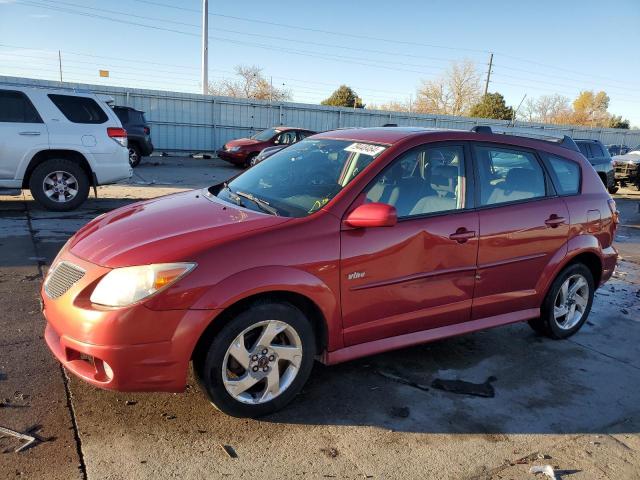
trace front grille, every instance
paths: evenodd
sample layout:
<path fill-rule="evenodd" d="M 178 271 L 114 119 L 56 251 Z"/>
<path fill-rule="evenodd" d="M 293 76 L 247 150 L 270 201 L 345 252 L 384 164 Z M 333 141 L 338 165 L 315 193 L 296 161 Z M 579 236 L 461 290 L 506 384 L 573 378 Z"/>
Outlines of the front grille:
<path fill-rule="evenodd" d="M 85 271 L 77 266 L 67 262 L 61 262 L 56 266 L 54 270 L 49 276 L 45 284 L 45 290 L 48 296 L 53 299 L 58 298 L 68 291 L 69 289 L 85 275 Z"/>

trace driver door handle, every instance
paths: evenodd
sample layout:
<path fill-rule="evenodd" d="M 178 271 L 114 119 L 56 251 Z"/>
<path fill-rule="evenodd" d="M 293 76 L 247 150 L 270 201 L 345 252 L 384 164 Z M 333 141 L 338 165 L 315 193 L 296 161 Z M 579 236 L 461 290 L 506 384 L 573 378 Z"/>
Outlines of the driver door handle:
<path fill-rule="evenodd" d="M 24 132 L 19 132 L 19 135 L 26 136 L 37 136 L 41 135 L 41 132 L 35 131 L 22 131 Z"/>
<path fill-rule="evenodd" d="M 449 239 L 456 241 L 461 244 L 472 238 L 476 236 L 476 231 L 470 231 L 463 227 L 457 229 L 455 233 L 449 235 Z"/>

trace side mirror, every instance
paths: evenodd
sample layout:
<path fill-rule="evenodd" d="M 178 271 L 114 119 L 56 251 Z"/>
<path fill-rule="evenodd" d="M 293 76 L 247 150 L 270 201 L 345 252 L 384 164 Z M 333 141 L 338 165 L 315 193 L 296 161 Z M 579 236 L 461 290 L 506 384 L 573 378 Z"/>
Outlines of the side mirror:
<path fill-rule="evenodd" d="M 388 227 L 397 224 L 397 213 L 395 207 L 384 203 L 367 203 L 358 207 L 350 213 L 344 222 L 348 226 L 357 228 L 378 227 Z"/>

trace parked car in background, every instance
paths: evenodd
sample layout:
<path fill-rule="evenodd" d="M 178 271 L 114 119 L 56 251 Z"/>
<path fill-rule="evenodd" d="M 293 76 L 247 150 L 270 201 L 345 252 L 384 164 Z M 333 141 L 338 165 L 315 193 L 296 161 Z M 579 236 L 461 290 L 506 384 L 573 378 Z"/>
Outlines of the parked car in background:
<path fill-rule="evenodd" d="M 637 147 L 633 148 L 626 154 L 613 157 L 613 159 L 615 170 L 615 179 L 618 184 L 624 187 L 632 184 L 636 189 L 640 190 L 640 144 Z"/>
<path fill-rule="evenodd" d="M 136 167 L 140 162 L 142 156 L 150 156 L 154 149 L 150 134 L 150 129 L 143 112 L 130 107 L 120 106 L 114 106 L 113 109 L 120 120 L 127 133 L 129 157 L 129 162 L 132 167 Z"/>
<path fill-rule="evenodd" d="M 583 139 L 574 139 L 574 140 L 581 152 L 595 169 L 603 183 L 611 194 L 617 193 L 618 188 L 615 179 L 615 175 L 613 161 L 608 151 L 603 144 L 599 140 Z"/>
<path fill-rule="evenodd" d="M 618 155 L 623 155 L 627 153 L 631 150 L 631 147 L 629 147 L 625 145 L 606 145 L 607 149 L 609 153 L 612 157 Z"/>
<path fill-rule="evenodd" d="M 587 321 L 595 290 L 611 277 L 618 257 L 613 242 L 618 220 L 616 206 L 592 167 L 568 136 L 559 143 L 480 131 L 440 131 L 403 127 L 349 129 L 324 132 L 292 145 L 231 180 L 199 191 L 189 191 L 126 206 L 100 216 L 80 229 L 61 250 L 47 274 L 42 288 L 47 344 L 66 370 L 97 387 L 126 391 L 184 391 L 190 366 L 213 404 L 231 416 L 258 417 L 282 408 L 304 387 L 315 359 L 331 364 L 487 328 L 525 321 L 537 332 L 558 339 L 570 337 Z"/>
<path fill-rule="evenodd" d="M 91 92 L 66 89 L 27 87 L 2 84 L 0 88 L 0 193 L 16 194 L 27 187 L 36 201 L 49 210 L 62 211 L 72 210 L 82 204 L 87 197 L 91 186 L 113 183 L 131 176 L 132 170 L 128 161 L 127 137 L 119 119 L 106 103 Z"/>
<path fill-rule="evenodd" d="M 274 146 L 284 147 L 295 143 L 311 135 L 315 134 L 315 132 L 305 129 L 281 126 L 265 130 L 258 133 L 249 138 L 243 138 L 229 141 L 223 147 L 216 152 L 218 157 L 231 163 L 238 166 L 247 167 L 251 165 L 253 159 L 258 156 L 260 152 L 266 148 Z"/>
<path fill-rule="evenodd" d="M 276 145 L 278 146 L 268 147 L 264 149 L 256 156 L 251 159 L 250 166 L 252 166 L 262 161 L 287 147 L 289 145 Z M 308 136 L 314 135 L 317 132 L 308 131 Z M 298 136 L 298 140 L 305 138 L 299 134 Z M 305 130 L 305 135 L 307 132 Z"/>

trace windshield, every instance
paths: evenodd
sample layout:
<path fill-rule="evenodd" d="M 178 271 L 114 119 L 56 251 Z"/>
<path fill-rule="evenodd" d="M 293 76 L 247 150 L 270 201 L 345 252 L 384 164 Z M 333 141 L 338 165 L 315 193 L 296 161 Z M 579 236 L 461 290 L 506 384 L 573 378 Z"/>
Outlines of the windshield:
<path fill-rule="evenodd" d="M 278 133 L 281 131 L 274 128 L 271 128 L 258 133 L 249 138 L 261 141 L 265 141 L 269 140 Z"/>
<path fill-rule="evenodd" d="M 251 168 L 218 191 L 216 195 L 223 200 L 258 211 L 267 212 L 269 208 L 275 210 L 274 214 L 290 217 L 303 217 L 311 214 L 323 207 L 378 156 L 384 151 L 387 147 L 373 144 L 341 140 L 319 139 L 305 139 L 274 154 L 267 159 Z"/>

